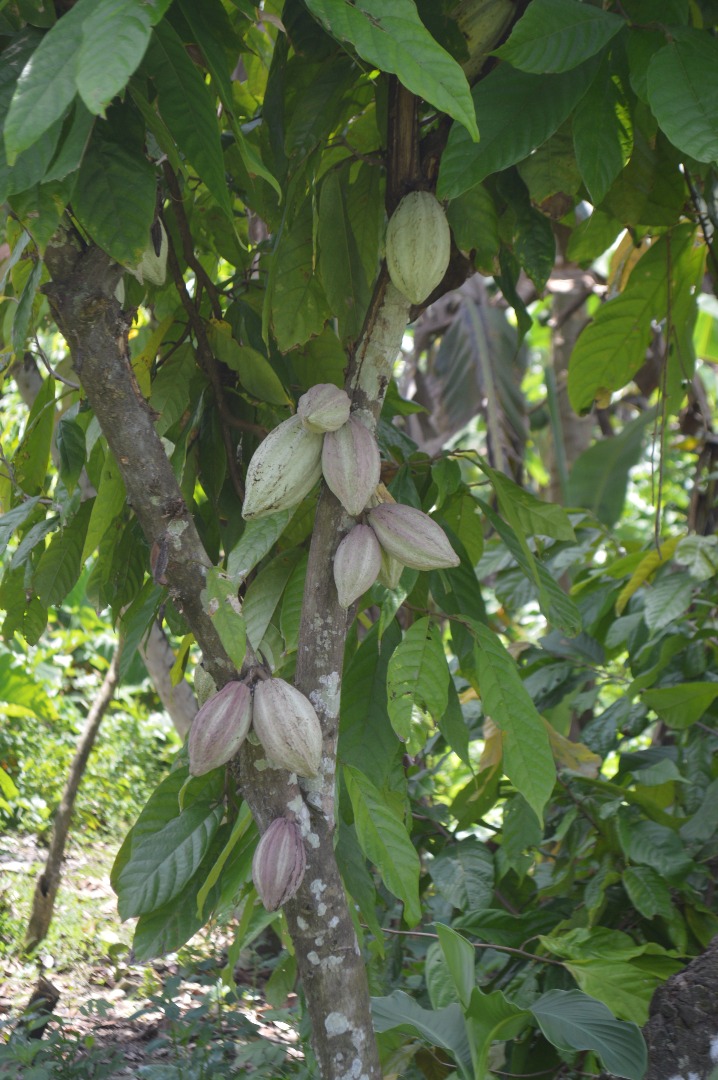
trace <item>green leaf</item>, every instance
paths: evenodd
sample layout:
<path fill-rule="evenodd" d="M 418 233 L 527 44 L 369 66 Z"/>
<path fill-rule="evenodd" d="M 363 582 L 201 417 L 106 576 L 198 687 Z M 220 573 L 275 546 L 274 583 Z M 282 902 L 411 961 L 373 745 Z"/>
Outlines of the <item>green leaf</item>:
<path fill-rule="evenodd" d="M 460 1067 L 463 1080 L 472 1080 L 475 1075 L 472 1064 L 471 1052 L 462 1010 L 458 1004 L 451 1004 L 439 1010 L 424 1009 L 403 991 L 395 990 L 390 996 L 372 998 L 372 1014 L 375 1030 L 380 1033 L 397 1027 L 416 1033 L 431 1045 L 441 1047 L 453 1054 Z"/>
<path fill-rule="evenodd" d="M 715 162 L 718 158 L 718 130 L 715 119 L 718 114 L 718 42 L 704 31 L 680 31 L 661 49 L 654 55 L 648 67 L 647 88 L 649 104 L 658 122 L 668 137 L 680 150 L 701 162 Z"/>
<path fill-rule="evenodd" d="M 500 243 L 499 239 L 497 210 L 492 197 L 485 187 L 479 184 L 462 193 L 448 204 L 446 215 L 456 243 L 462 251 L 475 251 L 474 259 L 475 265 L 483 270 L 490 270 L 498 256 Z"/>
<path fill-rule="evenodd" d="M 45 483 L 49 461 L 55 418 L 55 382 L 51 375 L 43 383 L 30 410 L 25 428 L 20 442 L 13 458 L 13 467 L 17 484 L 27 495 L 35 495 L 41 492 Z"/>
<path fill-rule="evenodd" d="M 269 305 L 271 325 L 281 352 L 287 352 L 295 345 L 304 343 L 320 332 L 331 313 L 320 279 L 314 270 L 314 230 L 311 200 L 306 199 L 291 227 L 284 229 L 271 256 L 270 277 L 265 303 Z"/>
<path fill-rule="evenodd" d="M 456 124 L 452 127 L 440 165 L 437 195 L 440 199 L 454 199 L 480 182 L 490 174 L 505 169 L 526 157 L 558 130 L 586 91 L 595 74 L 597 62 L 593 58 L 568 73 L 553 75 L 535 75 L 518 71 L 505 63 L 500 64 L 474 87 L 472 94 L 481 130 L 481 141 L 474 146 L 467 132 Z"/>
<path fill-rule="evenodd" d="M 12 343 L 13 349 L 18 356 L 23 352 L 30 327 L 33 306 L 43 269 L 43 262 L 39 259 L 34 263 L 16 308 L 12 326 Z"/>
<path fill-rule="evenodd" d="M 631 817 L 620 815 L 619 820 L 619 840 L 627 859 L 636 864 L 650 866 L 669 882 L 680 883 L 694 868 L 694 864 L 680 836 L 672 829 L 653 821 L 643 820 L 636 821 Z"/>
<path fill-rule="evenodd" d="M 678 730 L 683 730 L 697 721 L 718 697 L 718 682 L 687 682 L 679 685 L 644 691 L 642 697 L 643 703 L 655 711 L 668 726 Z"/>
<path fill-rule="evenodd" d="M 352 43 L 362 58 L 382 70 L 395 74 L 410 91 L 459 121 L 474 141 L 478 139 L 476 120 L 465 75 L 458 64 L 429 33 L 422 22 L 412 0 L 358 0 L 356 4 L 343 0 L 307 0 L 307 7 L 334 37 Z"/>
<path fill-rule="evenodd" d="M 95 125 L 91 140 L 82 162 L 73 199 L 73 209 L 81 223 L 99 246 L 120 263 L 132 267 L 139 262 L 150 241 L 150 231 L 156 212 L 156 180 L 154 168 L 145 155 L 142 143 L 145 131 L 136 132 L 125 110 L 113 109 L 113 122 Z"/>
<path fill-rule="evenodd" d="M 576 541 L 575 532 L 566 512 L 560 505 L 539 499 L 498 471 L 485 466 L 483 470 L 489 478 L 496 493 L 501 510 L 506 518 L 514 518 L 521 530 L 530 535 L 541 535 L 559 540 Z"/>
<path fill-rule="evenodd" d="M 541 822 L 544 808 L 552 793 L 555 780 L 555 768 L 548 738 L 543 722 L 521 680 L 513 660 L 497 636 L 486 627 L 471 620 L 471 630 L 477 641 L 476 660 L 480 692 L 485 715 L 490 717 L 503 732 L 504 771 L 516 788 L 524 797 Z"/>
<path fill-rule="evenodd" d="M 0 555 L 4 555 L 9 539 L 18 530 L 33 513 L 39 502 L 40 496 L 35 496 L 24 501 L 6 513 L 0 516 Z"/>
<path fill-rule="evenodd" d="M 474 1048 L 474 1076 L 487 1077 L 489 1053 L 492 1045 L 496 1041 L 504 1042 L 518 1035 L 526 1025 L 530 1017 L 528 1012 L 508 1000 L 499 989 L 487 994 L 478 987 L 474 987 L 469 1008 L 466 1013 L 466 1018 Z"/>
<path fill-rule="evenodd" d="M 247 636 L 245 618 L 242 611 L 242 606 L 238 598 L 237 583 L 216 567 L 212 567 L 207 573 L 206 585 L 202 593 L 202 603 L 211 619 L 228 655 L 237 669 L 241 669 L 246 653 L 246 640 Z"/>
<path fill-rule="evenodd" d="M 644 619 L 651 632 L 662 629 L 683 615 L 692 602 L 695 583 L 690 574 L 683 572 L 666 574 L 652 585 L 646 597 L 644 609 Z"/>
<path fill-rule="evenodd" d="M 651 409 L 643 412 L 634 420 L 626 424 L 621 432 L 613 437 L 600 440 L 579 455 L 572 466 L 567 489 L 566 500 L 569 505 L 590 509 L 602 523 L 611 529 L 618 521 L 624 506 L 630 470 L 640 460 L 646 427 L 655 420 L 655 412 Z"/>
<path fill-rule="evenodd" d="M 438 892 L 455 908 L 462 912 L 476 912 L 489 907 L 493 902 L 495 874 L 492 855 L 486 846 L 471 836 L 454 845 L 445 847 L 430 863 L 429 871 Z"/>
<path fill-rule="evenodd" d="M 587 4 L 577 3 L 573 0 L 534 0 L 514 27 L 508 41 L 494 53 L 517 68 L 532 73 L 560 73 L 572 69 L 601 50 L 626 24 L 625 20 Z"/>
<path fill-rule="evenodd" d="M 228 217 L 232 220 L 232 207 L 225 176 L 224 161 L 214 99 L 197 68 L 189 57 L 180 38 L 168 22 L 164 21 L 154 28 L 144 67 L 147 75 L 154 80 L 157 90 L 160 114 L 177 144 Z"/>
<path fill-rule="evenodd" d="M 627 100 L 621 84 L 612 73 L 608 62 L 604 61 L 587 93 L 578 104 L 572 119 L 572 130 L 577 162 L 583 180 L 594 204 L 601 202 L 630 156 L 633 144 L 631 118 Z"/>
<path fill-rule="evenodd" d="M 81 554 L 93 504 L 89 501 L 82 504 L 78 511 L 67 526 L 52 537 L 49 545 L 39 560 L 33 579 L 33 585 L 46 609 L 60 603 L 67 595 L 79 579 L 83 564 Z"/>
<path fill-rule="evenodd" d="M 387 782 L 398 759 L 401 747 L 389 722 L 387 710 L 387 671 L 390 657 L 401 639 L 401 632 L 395 620 L 392 620 L 381 637 L 378 622 L 367 633 L 356 652 L 347 661 L 342 683 L 338 756 L 341 763 L 354 766 L 373 778 L 378 786 Z"/>
<path fill-rule="evenodd" d="M 606 1005 L 578 991 L 551 990 L 532 1003 L 531 1009 L 545 1037 L 558 1048 L 565 1051 L 588 1049 L 599 1053 L 606 1071 L 629 1080 L 642 1080 L 647 1064 L 647 1053 L 643 1036 L 636 1025 L 617 1021 Z"/>
<path fill-rule="evenodd" d="M 121 514 L 125 504 L 126 496 L 125 486 L 118 466 L 111 452 L 107 449 L 98 487 L 97 497 L 92 501 L 92 512 L 82 552 L 83 563 L 95 550 L 109 528 L 116 523 Z"/>
<path fill-rule="evenodd" d="M 85 463 L 86 447 L 84 429 L 75 420 L 64 416 L 57 425 L 56 440 L 59 457 L 59 467 L 62 480 L 69 492 L 73 491 Z"/>
<path fill-rule="evenodd" d="M 369 284 L 361 260 L 357 244 L 349 222 L 342 179 L 337 171 L 332 171 L 325 178 L 320 191 L 318 232 L 319 248 L 319 269 L 326 297 L 338 321 L 339 335 L 342 340 L 357 339 L 361 330 L 367 305 L 369 301 Z"/>
<path fill-rule="evenodd" d="M 651 919 L 658 915 L 664 918 L 670 918 L 672 909 L 672 900 L 670 891 L 662 877 L 654 869 L 644 866 L 629 867 L 623 872 L 622 883 L 633 906 L 647 919 Z"/>
<path fill-rule="evenodd" d="M 213 319 L 209 324 L 207 332 L 212 349 L 219 360 L 238 374 L 240 383 L 248 393 L 260 401 L 281 406 L 285 406 L 293 403 L 269 361 L 256 350 L 246 345 L 240 345 L 232 335 L 230 323 Z"/>
<path fill-rule="evenodd" d="M 124 87 L 140 63 L 148 45 L 151 31 L 151 13 L 147 6 L 139 0 L 95 0 L 93 9 L 82 24 L 82 42 L 76 60 L 77 67 L 76 86 L 90 113 L 101 114 L 109 103 Z"/>
<path fill-rule="evenodd" d="M 409 926 L 415 925 L 422 918 L 418 892 L 420 868 L 419 858 L 408 834 L 402 818 L 397 816 L 380 791 L 365 774 L 350 766 L 344 766 L 343 773 L 351 801 L 358 840 L 365 855 L 376 867 L 388 889 L 404 903 L 404 919 Z"/>
<path fill-rule="evenodd" d="M 595 398 L 605 395 L 629 382 L 645 361 L 645 350 L 650 341 L 653 320 L 665 318 L 666 308 L 669 264 L 671 269 L 670 290 L 678 288 L 679 281 L 677 269 L 681 264 L 681 257 L 693 247 L 695 230 L 691 224 L 682 224 L 654 242 L 648 251 L 639 259 L 622 293 L 600 307 L 593 321 L 581 333 L 570 359 L 568 379 L 568 393 L 573 408 L 580 413 L 590 408 Z"/>
<path fill-rule="evenodd" d="M 286 586 L 282 600 L 280 620 L 280 630 L 283 638 L 286 653 L 295 652 L 298 646 L 298 639 L 301 620 L 307 565 L 307 556 L 305 555 L 294 568 Z"/>
<path fill-rule="evenodd" d="M 441 733 L 449 746 L 466 765 L 472 766 L 469 748 L 469 730 L 463 714 L 457 691 L 452 679 L 450 678 L 447 685 L 448 693 L 447 706 L 443 714 L 438 720 L 438 725 Z"/>
<path fill-rule="evenodd" d="M 417 621 L 408 630 L 389 660 L 387 679 L 388 709 L 391 723 L 399 738 L 406 742 L 409 737 L 412 724 L 412 711 L 415 706 L 423 707 L 436 719 L 444 714 L 448 701 L 448 683 L 450 676 L 442 643 L 440 628 L 425 617 Z"/>
<path fill-rule="evenodd" d="M 230 552 L 228 558 L 228 575 L 238 583 L 244 580 L 257 563 L 269 553 L 289 523 L 294 513 L 294 509 L 277 512 L 267 517 L 248 522 L 238 542 Z"/>
<path fill-rule="evenodd" d="M 295 548 L 277 555 L 267 566 L 263 568 L 247 589 L 242 609 L 247 629 L 247 636 L 253 648 L 258 649 L 266 632 L 289 579 L 302 553 L 300 549 Z"/>
<path fill-rule="evenodd" d="M 458 994 L 459 1000 L 464 1008 L 468 1007 L 475 984 L 475 954 L 473 946 L 461 935 L 450 927 L 437 922 L 436 929 L 440 946 L 445 960 Z"/>
<path fill-rule="evenodd" d="M 12 165 L 20 152 L 33 145 L 65 112 L 76 94 L 75 78 L 84 20 L 92 13 L 96 0 L 80 0 L 46 33 L 22 71 L 9 106 L 4 128 L 5 146 L 8 162 Z"/>
<path fill-rule="evenodd" d="M 187 766 L 182 766 L 169 775 L 155 790 L 121 847 L 112 870 L 111 883 L 118 897 L 118 909 L 122 920 L 154 911 L 179 895 L 200 865 L 220 824 L 224 810 L 221 800 L 222 781 L 218 771 L 193 780 L 184 795 L 185 810 L 180 811 L 178 796 L 189 775 Z"/>

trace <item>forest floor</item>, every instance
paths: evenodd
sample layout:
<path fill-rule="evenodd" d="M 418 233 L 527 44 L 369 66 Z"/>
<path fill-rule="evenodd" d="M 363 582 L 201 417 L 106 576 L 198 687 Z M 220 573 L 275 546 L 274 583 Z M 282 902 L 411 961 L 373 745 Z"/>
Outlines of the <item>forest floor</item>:
<path fill-rule="evenodd" d="M 21 949 L 36 877 L 44 865 L 45 852 L 30 838 L 7 834 L 0 838 L 0 1075 L 47 1080 L 69 1076 L 80 1080 L 110 1076 L 139 1077 L 148 1080 L 199 1080 L 242 1071 L 257 1078 L 296 1075 L 303 1058 L 295 1030 L 297 997 L 291 993 L 281 1008 L 270 1008 L 262 993 L 278 950 L 278 940 L 269 932 L 241 957 L 233 975 L 238 989 L 235 994 L 221 981 L 233 926 L 215 927 L 200 933 L 178 953 L 144 964 L 134 963 L 131 951 L 132 923 L 120 924 L 109 875 L 116 847 L 94 839 L 89 847 L 72 846 L 67 853 L 51 931 L 31 958 L 23 957 Z M 61 995 L 41 1039 L 17 1038 L 17 1023 L 42 975 Z"/>

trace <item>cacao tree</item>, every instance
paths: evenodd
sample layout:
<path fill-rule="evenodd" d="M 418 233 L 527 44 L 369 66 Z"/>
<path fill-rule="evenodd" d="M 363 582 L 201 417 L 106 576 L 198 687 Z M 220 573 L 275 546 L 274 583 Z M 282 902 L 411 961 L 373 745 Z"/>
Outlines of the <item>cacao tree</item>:
<path fill-rule="evenodd" d="M 328 1078 L 428 1075 L 557 1074 L 605 1070 L 639 1080 L 647 1066 L 642 1026 L 652 992 L 718 931 L 709 878 L 715 843 L 714 704 L 718 691 L 709 585 L 716 571 L 713 536 L 668 534 L 650 551 L 612 533 L 651 424 L 665 431 L 691 407 L 705 435 L 699 476 L 710 475 L 711 417 L 695 375 L 700 289 L 714 289 L 718 91 L 717 9 L 713 1 L 580 0 L 360 0 L 76 0 L 20 0 L 0 6 L 3 374 L 10 380 L 29 351 L 46 372 L 23 426 L 4 429 L 0 473 L 0 533 L 9 552 L 0 586 L 4 638 L 38 642 L 51 610 L 80 585 L 98 609 L 109 609 L 124 638 L 120 676 L 159 616 L 179 641 L 176 670 L 194 669 L 201 709 L 185 750 L 124 841 L 112 875 L 122 918 L 137 918 L 134 953 L 142 959 L 177 949 L 218 910 L 240 911 L 234 953 L 261 919 L 286 927 L 312 1026 L 315 1074 Z M 591 317 L 546 380 L 546 408 L 560 504 L 539 499 L 521 388 L 526 350 L 544 319 L 567 320 L 586 304 Z M 421 1001 L 390 985 L 387 937 L 423 924 L 434 926 Z M 421 316 L 414 339 L 416 402 L 393 382 L 408 325 Z M 450 753 L 467 772 L 448 804 L 432 801 L 431 784 Z M 604 438 L 587 448 L 569 425 L 593 409 Z M 552 313 L 545 303 L 573 275 L 585 291 Z M 535 628 L 522 636 L 508 612 L 533 604 Z M 481 410 L 483 438 L 449 441 Z M 710 314 L 699 357 L 717 358 Z M 447 294 L 459 317 L 430 322 Z M 241 738 L 223 722 L 239 700 Z M 614 247 L 608 273 L 595 261 Z"/>

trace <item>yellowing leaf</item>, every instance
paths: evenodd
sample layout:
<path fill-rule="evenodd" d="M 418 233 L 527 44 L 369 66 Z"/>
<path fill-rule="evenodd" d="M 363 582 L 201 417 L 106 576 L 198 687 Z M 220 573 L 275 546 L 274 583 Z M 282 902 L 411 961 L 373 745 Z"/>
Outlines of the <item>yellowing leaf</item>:
<path fill-rule="evenodd" d="M 543 718 L 546 727 L 552 752 L 557 765 L 585 777 L 594 778 L 598 776 L 602 760 L 600 756 L 596 754 L 583 744 L 566 738 L 553 728 L 551 724 Z"/>
<path fill-rule="evenodd" d="M 661 543 L 660 553 L 656 550 L 650 552 L 642 559 L 616 601 L 615 610 L 617 616 L 621 615 L 625 609 L 630 599 L 657 569 L 670 561 L 679 542 L 683 538 L 679 536 Z"/>

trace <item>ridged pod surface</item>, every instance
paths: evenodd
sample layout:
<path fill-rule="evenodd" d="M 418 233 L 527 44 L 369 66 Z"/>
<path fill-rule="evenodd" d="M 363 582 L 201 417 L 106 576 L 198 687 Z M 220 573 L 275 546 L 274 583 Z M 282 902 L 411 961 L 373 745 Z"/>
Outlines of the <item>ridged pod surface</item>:
<path fill-rule="evenodd" d="M 322 738 L 320 722 L 310 701 L 296 688 L 282 679 L 272 678 L 257 683 L 254 693 L 253 716 L 253 728 L 271 763 L 303 777 L 313 777 L 318 773 L 321 760 Z"/>
<path fill-rule="evenodd" d="M 385 552 L 405 565 L 420 570 L 426 570 L 458 566 L 460 561 L 440 526 L 427 515 L 415 508 L 398 504 L 382 504 L 369 511 L 367 518 Z"/>
<path fill-rule="evenodd" d="M 386 260 L 391 279 L 396 288 L 414 304 L 422 303 L 441 282 L 448 267 L 450 255 L 450 230 L 443 208 L 431 193 L 423 191 L 413 191 L 403 198 L 389 220 L 386 238 Z"/>
<path fill-rule="evenodd" d="M 296 823 L 286 818 L 279 818 L 272 821 L 260 839 L 254 854 L 252 865 L 252 878 L 258 894 L 266 910 L 275 911 L 296 894 L 304 876 L 306 865 L 306 854 L 300 828 Z"/>
<path fill-rule="evenodd" d="M 381 568 L 382 557 L 379 543 L 373 530 L 368 525 L 358 524 L 341 540 L 334 557 L 333 570 L 340 606 L 347 608 L 367 590 L 376 580 Z"/>
<path fill-rule="evenodd" d="M 306 430 L 299 416 L 293 416 L 283 422 L 268 435 L 256 450 L 250 461 L 246 476 L 245 493 L 242 514 L 245 519 L 262 517 L 296 505 L 309 493 L 321 475 L 323 435 Z"/>
<path fill-rule="evenodd" d="M 248 733 L 252 720 L 252 705 L 251 692 L 245 683 L 233 680 L 205 702 L 194 717 L 188 737 L 189 771 L 193 776 L 200 776 L 226 763 L 237 753 Z"/>
<path fill-rule="evenodd" d="M 322 453 L 322 469 L 327 485 L 350 515 L 356 516 L 362 512 L 380 480 L 380 456 L 375 436 L 353 415 L 340 429 L 325 435 Z"/>
<path fill-rule="evenodd" d="M 317 433 L 334 432 L 349 420 L 351 401 L 346 392 L 333 384 L 323 383 L 312 387 L 298 400 L 297 413 L 306 429 Z"/>

